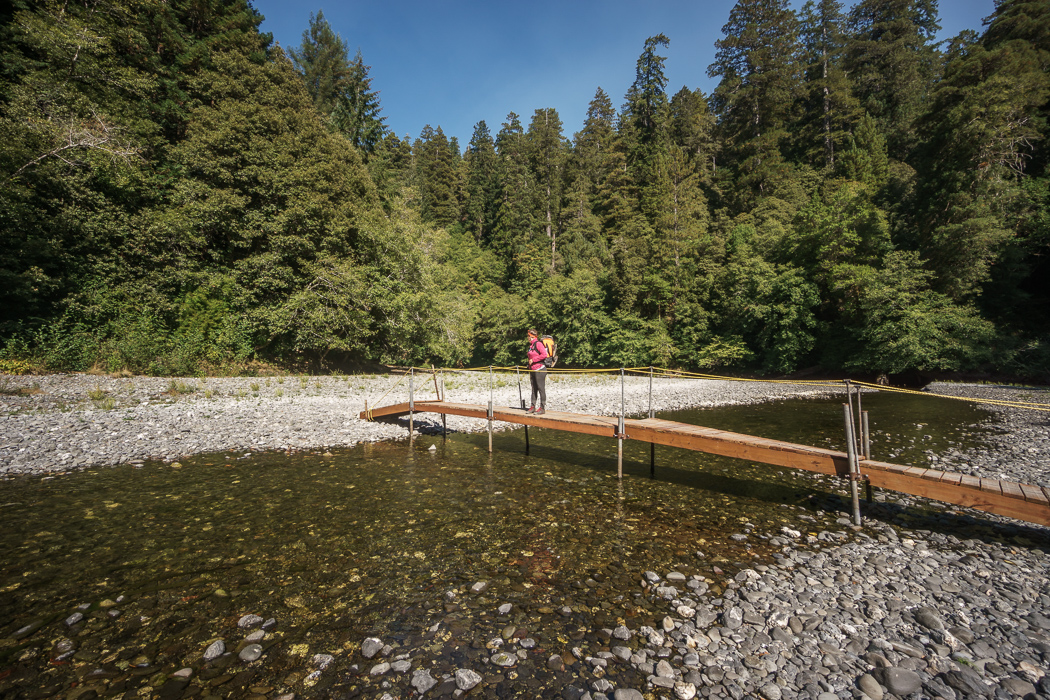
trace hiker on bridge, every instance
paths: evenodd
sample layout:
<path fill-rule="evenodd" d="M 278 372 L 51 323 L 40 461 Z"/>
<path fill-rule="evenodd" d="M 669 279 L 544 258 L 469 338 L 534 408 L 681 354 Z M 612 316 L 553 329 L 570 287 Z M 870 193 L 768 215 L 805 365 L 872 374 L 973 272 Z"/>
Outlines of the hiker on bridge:
<path fill-rule="evenodd" d="M 529 345 L 527 355 L 532 389 L 530 407 L 526 412 L 541 415 L 545 413 L 546 395 L 545 391 L 546 365 L 544 361 L 548 356 L 546 345 L 540 340 L 536 329 L 529 329 L 527 333 Z M 540 401 L 538 410 L 536 406 L 537 394 Z"/>

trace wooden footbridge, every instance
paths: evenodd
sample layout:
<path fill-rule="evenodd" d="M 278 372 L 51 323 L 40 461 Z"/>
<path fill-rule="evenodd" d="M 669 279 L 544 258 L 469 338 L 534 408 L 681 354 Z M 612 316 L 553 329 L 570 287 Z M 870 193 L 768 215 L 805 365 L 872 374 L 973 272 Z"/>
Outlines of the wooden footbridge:
<path fill-rule="evenodd" d="M 462 416 L 613 438 L 634 440 L 779 466 L 850 478 L 853 473 L 869 485 L 981 510 L 1041 525 L 1050 525 L 1050 491 L 1039 486 L 882 462 L 862 458 L 856 459 L 860 469 L 849 467 L 852 454 L 653 418 L 632 419 L 550 411 L 538 417 L 518 408 L 493 408 L 490 416 L 488 406 L 440 401 L 415 401 L 366 410 L 360 414 L 363 419 L 409 415 L 413 413 L 433 413 Z M 622 419 L 623 431 L 618 433 Z"/>

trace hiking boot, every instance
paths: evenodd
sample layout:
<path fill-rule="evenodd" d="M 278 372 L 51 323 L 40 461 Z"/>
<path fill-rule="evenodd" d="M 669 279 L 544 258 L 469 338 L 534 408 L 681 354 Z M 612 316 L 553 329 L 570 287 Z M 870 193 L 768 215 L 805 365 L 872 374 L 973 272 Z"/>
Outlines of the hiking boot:
<path fill-rule="evenodd" d="M 541 406 L 540 408 L 535 411 L 535 415 L 542 415 L 545 413 L 545 409 Z"/>
<path fill-rule="evenodd" d="M 530 406 L 526 411 L 527 414 L 535 413 L 537 411 L 536 410 L 535 406 Z"/>

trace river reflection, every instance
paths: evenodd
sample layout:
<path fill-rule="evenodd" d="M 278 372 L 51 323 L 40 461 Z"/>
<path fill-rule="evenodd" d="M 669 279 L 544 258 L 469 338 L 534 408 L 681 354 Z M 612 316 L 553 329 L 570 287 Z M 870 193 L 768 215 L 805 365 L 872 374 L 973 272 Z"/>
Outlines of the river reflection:
<path fill-rule="evenodd" d="M 473 668 L 485 678 L 472 694 L 491 697 L 534 696 L 594 678 L 579 662 L 560 671 L 547 668 L 552 653 L 571 659 L 573 646 L 593 655 L 610 644 L 602 629 L 660 623 L 667 603 L 647 598 L 639 584 L 646 570 L 701 575 L 717 594 L 738 569 L 766 561 L 783 527 L 806 532 L 847 529 L 816 507 L 845 485 L 823 477 L 658 447 L 655 480 L 649 480 L 649 446 L 627 443 L 624 481 L 616 480 L 616 441 L 532 430 L 530 454 L 525 455 L 523 430 L 497 434 L 492 455 L 485 435 L 426 436 L 326 453 L 212 454 L 169 465 L 120 466 L 49 478 L 23 478 L 0 483 L 3 559 L 0 572 L 0 696 L 47 697 L 82 687 L 99 696 L 238 697 L 409 695 L 411 672 L 428 668 L 436 678 L 457 668 Z M 822 446 L 841 447 L 841 399 L 792 401 L 673 414 L 662 417 Z M 985 414 L 957 401 L 922 424 L 909 397 L 866 397 L 882 448 L 900 454 L 899 461 L 978 439 L 972 425 Z M 358 648 L 366 637 L 377 637 L 391 647 L 385 661 L 408 661 L 412 670 L 369 675 L 381 658 L 363 659 Z M 646 687 L 628 666 L 610 666 L 607 676 L 616 686 Z M 515 665 L 505 669 L 485 663 L 497 648 L 519 651 Z M 236 652 L 252 641 L 262 645 L 262 658 L 245 662 Z M 249 613 L 268 621 L 262 633 L 237 625 Z M 227 654 L 205 662 L 203 653 L 215 640 L 223 640 Z"/>

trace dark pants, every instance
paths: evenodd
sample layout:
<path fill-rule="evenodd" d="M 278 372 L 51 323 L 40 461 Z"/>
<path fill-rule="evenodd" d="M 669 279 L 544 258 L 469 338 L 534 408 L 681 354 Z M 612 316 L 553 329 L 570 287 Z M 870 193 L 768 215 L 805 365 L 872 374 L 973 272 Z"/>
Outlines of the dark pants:
<path fill-rule="evenodd" d="M 539 395 L 540 403 L 540 407 L 544 407 L 546 402 L 545 384 L 546 374 L 546 369 L 542 369 L 530 372 L 531 385 L 532 389 L 530 406 L 536 406 L 537 393 Z"/>

